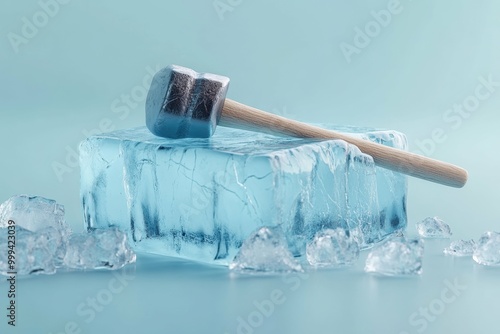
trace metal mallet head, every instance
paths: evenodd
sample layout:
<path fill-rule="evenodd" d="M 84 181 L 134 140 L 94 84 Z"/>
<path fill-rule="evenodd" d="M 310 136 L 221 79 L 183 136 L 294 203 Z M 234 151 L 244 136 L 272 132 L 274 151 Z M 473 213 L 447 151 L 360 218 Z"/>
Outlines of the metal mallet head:
<path fill-rule="evenodd" d="M 259 110 L 225 98 L 228 89 L 229 79 L 225 77 L 212 74 L 201 74 L 186 68 L 172 65 L 159 71 L 154 77 L 146 102 L 146 123 L 151 132 L 158 136 L 170 138 L 208 138 L 214 133 L 217 124 L 244 129 L 294 137 L 324 139 L 340 139 L 355 145 L 364 153 L 371 155 L 378 166 L 434 182 L 455 187 L 462 187 L 467 181 L 467 171 L 457 166 L 408 152 L 385 146 L 337 132 L 327 130 Z"/>
<path fill-rule="evenodd" d="M 213 134 L 221 116 L 224 103 L 229 83 L 229 78 L 222 76 L 207 73 L 201 74 L 182 66 L 171 65 L 159 71 L 154 77 L 146 101 L 146 124 L 150 131 L 157 136 L 172 138 L 207 138 Z"/>

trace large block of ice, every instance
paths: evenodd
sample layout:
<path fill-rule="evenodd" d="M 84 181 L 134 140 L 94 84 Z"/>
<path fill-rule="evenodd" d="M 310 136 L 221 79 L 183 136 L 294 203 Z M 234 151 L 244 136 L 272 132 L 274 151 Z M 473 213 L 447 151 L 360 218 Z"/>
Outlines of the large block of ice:
<path fill-rule="evenodd" d="M 156 137 L 143 127 L 89 137 L 80 145 L 81 183 L 81 195 L 87 228 L 104 228 L 116 226 L 128 231 L 136 250 L 181 257 L 207 262 L 229 264 L 246 238 L 259 227 L 281 225 L 296 255 L 304 255 L 306 242 L 312 239 L 318 230 L 342 227 L 355 236 L 363 248 L 406 226 L 406 176 L 376 167 L 371 157 L 362 153 L 354 146 L 336 140 L 316 141 L 292 138 L 284 138 L 221 127 L 211 139 L 168 139 Z M 366 139 L 402 149 L 408 148 L 405 135 L 394 131 L 377 131 L 355 128 L 341 128 L 324 125 L 321 126 L 351 133 Z"/>

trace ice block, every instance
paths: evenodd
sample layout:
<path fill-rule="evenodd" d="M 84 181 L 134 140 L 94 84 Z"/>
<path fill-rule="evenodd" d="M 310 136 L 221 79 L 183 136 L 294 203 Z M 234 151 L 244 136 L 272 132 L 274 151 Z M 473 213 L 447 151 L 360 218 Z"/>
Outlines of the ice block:
<path fill-rule="evenodd" d="M 246 238 L 260 227 L 281 225 L 295 256 L 304 255 L 306 245 L 318 231 L 328 228 L 342 228 L 355 237 L 363 249 L 406 227 L 406 176 L 376 167 L 371 157 L 360 152 L 356 147 L 342 141 L 330 140 L 319 141 L 280 137 L 221 127 L 211 139 L 167 139 L 153 136 L 145 126 L 88 137 L 80 146 L 81 184 L 81 196 L 87 228 L 105 228 L 116 226 L 127 231 L 135 250 L 185 258 L 211 263 L 229 264 Z M 407 149 L 406 137 L 399 132 L 340 127 L 322 124 L 326 128 L 353 134 L 360 137 L 400 149 Z"/>

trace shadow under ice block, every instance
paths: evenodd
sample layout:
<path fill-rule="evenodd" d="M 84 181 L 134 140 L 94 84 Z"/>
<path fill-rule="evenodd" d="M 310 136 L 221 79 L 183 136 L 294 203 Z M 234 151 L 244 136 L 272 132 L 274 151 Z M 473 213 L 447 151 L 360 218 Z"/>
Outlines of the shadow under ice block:
<path fill-rule="evenodd" d="M 373 158 L 361 153 L 357 147 L 338 140 L 317 141 L 293 138 L 285 138 L 221 127 L 211 139 L 167 139 L 154 136 L 145 126 L 88 137 L 80 146 L 81 182 L 81 195 L 87 228 L 108 228 L 116 225 L 127 232 L 136 250 L 186 258 L 210 263 L 229 264 L 246 238 L 259 227 L 281 225 L 296 256 L 304 256 L 306 242 L 313 239 L 316 232 L 329 228 L 344 228 L 364 249 L 407 226 L 406 203 L 407 181 L 404 175 L 374 166 Z M 407 150 L 406 136 L 398 132 L 328 126 L 323 124 L 325 128 L 353 134 L 358 137 L 401 149 Z"/>

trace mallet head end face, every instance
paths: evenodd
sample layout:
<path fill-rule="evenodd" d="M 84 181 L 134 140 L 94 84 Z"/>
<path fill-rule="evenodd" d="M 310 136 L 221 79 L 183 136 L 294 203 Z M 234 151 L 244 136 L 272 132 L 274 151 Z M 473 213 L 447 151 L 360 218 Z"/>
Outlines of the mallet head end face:
<path fill-rule="evenodd" d="M 157 136 L 169 138 L 206 138 L 212 135 L 220 118 L 229 83 L 229 78 L 222 76 L 207 73 L 201 74 L 182 66 L 171 65 L 159 71 L 153 78 L 146 102 L 146 124 L 150 131 Z"/>

